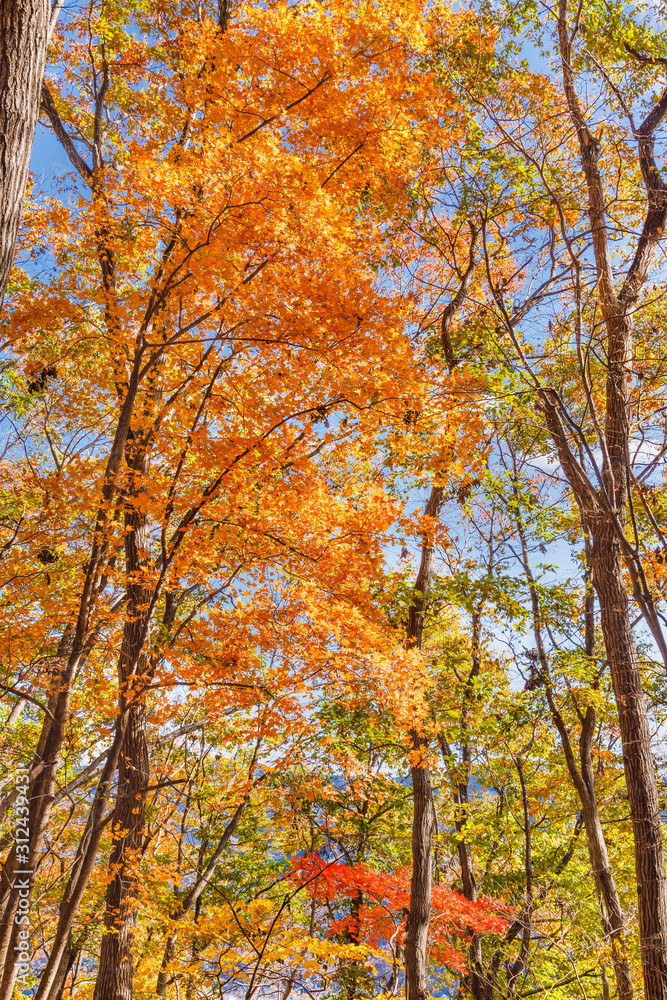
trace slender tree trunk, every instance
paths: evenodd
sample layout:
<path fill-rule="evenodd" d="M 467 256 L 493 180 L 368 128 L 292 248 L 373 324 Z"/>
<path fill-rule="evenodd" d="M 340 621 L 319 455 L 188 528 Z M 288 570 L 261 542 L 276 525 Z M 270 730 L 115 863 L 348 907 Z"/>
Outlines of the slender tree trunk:
<path fill-rule="evenodd" d="M 477 901 L 478 896 L 470 844 L 466 835 L 469 816 L 469 786 L 472 758 L 472 749 L 469 737 L 469 718 L 472 708 L 475 680 L 479 676 L 481 668 L 480 648 L 482 615 L 480 606 L 474 609 L 472 617 L 471 643 L 472 666 L 468 676 L 464 692 L 464 700 L 461 714 L 462 742 L 460 771 L 454 793 L 457 810 L 455 821 L 455 827 L 457 835 L 457 852 L 459 859 L 463 895 L 470 902 Z M 467 984 L 474 1000 L 485 1000 L 486 993 L 482 959 L 481 939 L 479 934 L 472 933 L 468 953 L 469 972 Z"/>
<path fill-rule="evenodd" d="M 610 942 L 612 958 L 619 1000 L 633 1000 L 633 988 L 629 962 L 624 943 L 625 921 L 609 860 L 606 844 L 600 820 L 596 797 L 592 796 L 585 805 L 582 800 L 584 821 L 586 830 L 589 856 L 600 900 L 603 927 Z"/>
<path fill-rule="evenodd" d="M 555 725 L 559 732 L 569 773 L 582 805 L 582 813 L 586 832 L 589 857 L 599 899 L 604 932 L 610 943 L 619 1000 L 633 1000 L 633 988 L 629 963 L 624 941 L 625 933 L 625 919 L 610 863 L 596 796 L 595 781 L 591 752 L 591 743 L 596 727 L 596 711 L 589 705 L 585 716 L 579 743 L 580 751 L 580 769 L 576 764 L 575 757 L 563 719 L 555 704 L 549 688 L 547 688 L 547 696 Z"/>
<path fill-rule="evenodd" d="M 428 1000 L 427 964 L 432 885 L 431 846 L 435 820 L 435 809 L 427 758 L 428 741 L 422 732 L 414 728 L 409 734 L 413 756 L 411 774 L 413 793 L 412 860 L 413 866 L 405 947 L 406 992 L 407 1000 Z M 424 615 L 435 569 L 435 547 L 427 534 L 422 545 L 420 570 L 415 584 L 413 602 L 409 612 L 407 643 L 409 647 L 421 649 Z M 444 489 L 433 485 L 425 511 L 427 518 L 437 519 L 442 505 Z"/>
<path fill-rule="evenodd" d="M 594 579 L 600 605 L 601 623 L 618 712 L 623 749 L 624 768 L 633 828 L 641 951 L 645 990 L 648 1000 L 664 1000 L 667 996 L 667 885 L 662 837 L 662 827 L 655 769 L 651 751 L 648 717 L 642 686 L 637 651 L 631 625 L 620 544 L 612 525 L 603 520 L 593 527 L 593 549 L 592 556 Z"/>
<path fill-rule="evenodd" d="M 591 563 L 593 582 L 599 601 L 601 626 L 618 713 L 623 751 L 624 768 L 634 837 L 636 880 L 643 975 L 647 1000 L 667 1000 L 667 888 L 656 774 L 652 756 L 648 713 L 643 693 L 638 656 L 631 623 L 629 602 L 624 576 L 624 560 L 620 534 L 625 528 L 628 497 L 628 374 L 632 346 L 630 325 L 627 318 L 612 316 L 609 321 L 609 363 L 607 383 L 607 408 L 604 439 L 603 491 L 596 496 L 587 487 L 566 440 L 556 407 L 545 393 L 543 408 L 565 472 L 579 501 L 592 538 Z"/>
<path fill-rule="evenodd" d="M 592 704 L 588 706 L 583 721 L 579 741 L 579 770 L 564 722 L 555 704 L 549 683 L 547 683 L 547 697 L 554 722 L 559 732 L 570 777 L 579 796 L 587 839 L 589 857 L 598 895 L 604 932 L 610 943 L 612 959 L 619 1000 L 633 1000 L 633 987 L 629 962 L 625 946 L 625 919 L 610 863 L 599 811 L 591 747 L 597 725 L 597 712 Z M 594 596 L 590 588 L 590 571 L 587 570 L 585 581 L 587 591 L 585 599 L 585 645 L 587 657 L 592 660 L 595 654 L 595 629 Z M 540 657 L 546 667 L 546 659 L 540 638 Z M 587 539 L 586 554 L 590 563 L 591 547 Z M 532 592 L 536 595 L 531 579 Z"/>
<path fill-rule="evenodd" d="M 91 636 L 90 627 L 97 600 L 104 587 L 101 571 L 108 553 L 108 519 L 110 503 L 116 488 L 116 479 L 125 450 L 131 416 L 136 398 L 141 357 L 138 353 L 134 361 L 130 384 L 121 408 L 111 450 L 108 457 L 85 579 L 76 614 L 76 625 L 65 629 L 55 656 L 53 690 L 48 705 L 49 713 L 43 724 L 31 769 L 29 817 L 30 838 L 29 853 L 29 866 L 34 873 L 39 859 L 55 795 L 56 774 L 68 724 L 72 680 L 88 652 Z M 16 937 L 19 930 L 13 919 L 18 897 L 14 879 L 17 853 L 13 848 L 3 866 L 0 882 L 0 968 L 3 972 L 0 987 L 0 1000 L 10 1000 L 17 964 Z"/>
<path fill-rule="evenodd" d="M 579 764 L 578 768 L 568 729 L 554 699 L 548 658 L 543 639 L 539 597 L 531 567 L 519 497 L 515 479 L 514 496 L 517 507 L 517 527 L 520 539 L 523 565 L 531 597 L 534 636 L 548 703 L 553 722 L 559 734 L 569 775 L 580 800 L 592 871 L 598 895 L 604 932 L 610 943 L 619 1000 L 633 1000 L 633 988 L 629 963 L 624 943 L 625 919 L 610 864 L 598 806 L 591 748 L 597 725 L 597 712 L 593 705 L 589 704 L 583 717 L 579 743 Z M 586 558 L 584 620 L 585 655 L 590 663 L 595 663 L 595 600 L 591 585 L 592 579 L 591 565 L 594 551 L 590 539 L 590 527 L 584 516 L 585 550 Z"/>
<path fill-rule="evenodd" d="M 605 437 L 616 475 L 605 469 L 607 500 L 604 506 L 591 503 L 590 492 L 581 488 L 581 479 L 565 439 L 555 407 L 545 406 L 545 413 L 565 471 L 580 502 L 592 537 L 591 563 L 594 586 L 599 600 L 601 625 L 619 719 L 626 784 L 633 828 L 639 925 L 646 1000 L 667 1000 L 667 884 L 662 837 L 662 828 L 655 767 L 652 756 L 648 713 L 643 693 L 638 655 L 631 624 L 629 601 L 624 578 L 624 561 L 619 532 L 625 525 L 627 467 L 619 461 L 618 430 L 624 424 L 614 412 L 624 397 L 626 375 L 616 379 L 611 372 L 608 386 L 608 413 Z M 600 837 L 592 830 L 592 844 L 600 842 Z M 620 934 L 622 923 L 619 917 L 616 922 Z M 606 903 L 610 917 L 614 909 Z"/>
<path fill-rule="evenodd" d="M 120 716 L 117 721 L 115 737 L 106 759 L 73 866 L 61 901 L 57 928 L 49 957 L 42 974 L 34 1000 L 48 1000 L 53 996 L 54 988 L 63 954 L 67 950 L 72 926 L 93 868 L 104 826 L 103 814 L 107 801 L 111 782 L 116 770 L 120 748 L 124 741 L 126 716 Z"/>
<path fill-rule="evenodd" d="M 114 836 L 109 865 L 113 877 L 107 888 L 103 935 L 98 971 L 93 1000 L 133 1000 L 133 947 L 136 922 L 137 868 L 141 855 L 149 774 L 149 766 L 145 697 L 151 662 L 146 650 L 148 625 L 146 617 L 151 595 L 144 576 L 148 563 L 149 542 L 146 513 L 141 503 L 146 469 L 146 455 L 142 444 L 134 437 L 128 443 L 128 463 L 130 474 L 125 520 L 126 532 L 126 572 L 129 583 L 126 618 L 119 667 L 119 708 L 128 717 L 119 759 L 117 795 L 114 813 Z"/>
<path fill-rule="evenodd" d="M 633 357 L 632 314 L 653 262 L 667 222 L 667 187 L 656 164 L 654 150 L 656 131 L 667 115 L 667 87 L 644 119 L 634 130 L 647 207 L 636 249 L 620 290 L 616 291 L 606 212 L 607 199 L 599 163 L 601 142 L 592 132 L 577 92 L 572 46 L 576 33 L 571 27 L 568 0 L 558 0 L 557 24 L 564 93 L 579 145 L 580 161 L 587 188 L 591 240 L 596 264 L 598 296 L 606 331 L 607 368 L 604 429 L 600 441 L 603 459 L 601 481 L 596 491 L 569 447 L 561 418 L 563 407 L 559 395 L 551 389 L 541 390 L 540 400 L 564 470 L 581 506 L 593 540 L 591 558 L 594 586 L 599 598 L 601 625 L 619 717 L 625 772 L 635 844 L 636 880 L 643 974 L 646 1000 L 667 1000 L 667 889 L 655 768 L 651 754 L 650 731 L 624 577 L 624 545 L 631 473 L 630 450 L 630 412 Z M 634 573 L 637 569 L 634 553 L 628 562 Z M 581 376 L 588 387 L 587 372 L 582 366 Z"/>
<path fill-rule="evenodd" d="M 429 993 L 427 975 L 428 941 L 431 907 L 432 880 L 431 861 L 431 848 L 434 823 L 434 807 L 429 768 L 426 763 L 411 767 L 413 795 L 412 860 L 413 869 L 412 874 L 409 912 L 405 948 L 406 990 L 407 1000 L 428 1000 Z M 428 745 L 426 739 L 416 731 L 410 733 L 414 752 L 424 752 Z"/>
<path fill-rule="evenodd" d="M 49 699 L 47 707 L 50 714 L 45 720 L 30 771 L 28 828 L 29 832 L 29 850 L 27 861 L 21 860 L 15 843 L 2 869 L 1 894 L 2 915 L 0 919 L 0 967 L 2 974 L 0 985 L 0 999 L 9 1000 L 13 992 L 18 963 L 18 938 L 19 926 L 14 920 L 20 892 L 25 900 L 29 900 L 33 887 L 36 868 L 42 847 L 55 791 L 56 772 L 60 749 L 64 740 L 69 716 L 70 684 L 71 673 L 79 658 L 75 657 L 63 671 L 54 670 L 56 688 Z M 31 874 L 18 879 L 18 872 L 28 870 Z"/>
<path fill-rule="evenodd" d="M 128 722 L 119 762 L 117 803 L 113 822 L 118 833 L 114 839 L 109 865 L 114 877 L 107 888 L 103 938 L 94 996 L 96 1000 L 131 1000 L 133 992 L 133 947 L 136 919 L 137 865 L 140 857 L 145 819 L 145 804 L 149 770 L 146 734 L 146 716 L 143 698 L 139 697 L 129 711 Z"/>
<path fill-rule="evenodd" d="M 0 5 L 0 307 L 3 301 L 17 236 L 39 108 L 41 86 L 46 58 L 51 10 L 48 0 L 4 0 Z"/>
<path fill-rule="evenodd" d="M 80 952 L 80 947 L 73 944 L 71 931 L 68 936 L 66 947 L 63 951 L 58 968 L 57 974 L 50 992 L 49 1000 L 62 1000 L 68 975 L 71 971 L 75 963 Z"/>

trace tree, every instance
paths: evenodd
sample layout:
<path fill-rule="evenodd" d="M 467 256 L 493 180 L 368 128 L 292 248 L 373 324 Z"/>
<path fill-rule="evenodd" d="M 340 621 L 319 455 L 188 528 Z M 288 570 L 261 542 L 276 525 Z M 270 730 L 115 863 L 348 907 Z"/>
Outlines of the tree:
<path fill-rule="evenodd" d="M 656 997 L 660 959 L 648 947 L 661 899 L 633 889 L 647 864 L 660 876 L 655 752 L 667 702 L 660 666 L 666 555 L 660 274 L 636 290 L 658 242 L 662 185 L 650 169 L 663 38 L 623 7 L 604 37 L 602 11 L 591 1 L 579 20 L 562 6 L 552 25 L 560 48 L 549 78 L 512 62 L 535 26 L 533 9 L 457 11 L 420 3 L 361 4 L 109 4 L 106 0 L 72 16 L 54 38 L 41 111 L 73 167 L 60 192 L 27 197 L 3 336 L 0 390 L 5 415 L 0 466 L 0 684 L 8 706 L 0 739 L 3 761 L 28 766 L 29 808 L 10 780 L 1 788 L 0 1000 L 10 1000 L 16 975 L 19 848 L 13 810 L 29 809 L 32 974 L 23 983 L 41 1000 L 159 996 L 171 1000 L 320 992 L 326 1000 L 396 996 L 404 980 L 409 1000 L 448 993 L 520 1000 L 548 991 L 569 1000 L 589 981 L 628 1000 L 639 987 L 641 942 L 647 996 Z M 643 162 L 651 221 L 633 249 L 630 234 Z M 631 138 L 599 114 L 616 102 L 638 121 Z M 582 79 L 598 103 L 584 104 Z"/>
<path fill-rule="evenodd" d="M 98 7 L 70 20 L 57 42 L 65 73 L 44 86 L 43 113 L 70 159 L 77 199 L 66 206 L 54 197 L 30 208 L 23 236 L 26 259 L 36 261 L 45 242 L 51 253 L 45 278 L 23 275 L 4 325 L 17 359 L 9 371 L 16 432 L 8 442 L 7 494 L 19 467 L 32 502 L 30 523 L 11 517 L 5 601 L 29 608 L 6 639 L 6 679 L 11 690 L 23 692 L 28 668 L 38 664 L 34 686 L 44 718 L 31 761 L 30 859 L 35 870 L 44 853 L 75 707 L 102 681 L 102 713 L 113 720 L 99 770 L 95 768 L 38 991 L 40 999 L 57 995 L 76 951 L 71 931 L 97 877 L 99 851 L 110 851 L 96 997 L 131 996 L 152 777 L 148 752 L 155 693 L 208 684 L 221 694 L 214 712 L 259 710 L 259 704 L 297 697 L 331 669 L 331 634 L 338 636 L 343 658 L 393 648 L 393 637 L 376 627 L 369 583 L 379 571 L 381 547 L 399 508 L 372 470 L 382 421 L 402 419 L 415 377 L 403 365 L 411 347 L 402 327 L 411 307 L 377 281 L 389 204 L 401 209 L 422 136 L 405 143 L 411 114 L 425 120 L 442 99 L 433 80 L 423 81 L 417 59 L 422 29 L 415 18 L 413 42 L 393 9 L 365 14 L 343 5 L 337 18 L 315 9 L 240 7 L 225 32 L 200 7 L 164 10 L 160 6 L 119 11 Z M 3 997 L 10 996 L 15 972 L 15 852 L 4 863 L 2 905 Z M 197 894 L 177 900 L 171 911 L 181 917 L 198 902 Z M 44 575 L 27 571 L 37 538 Z M 256 739 L 265 740 L 277 722 L 266 712 Z M 198 880 L 216 860 L 216 850 L 200 859 Z M 52 616 L 40 617 L 44 586 Z"/>
<path fill-rule="evenodd" d="M 513 392 L 536 406 L 580 511 L 582 531 L 589 535 L 592 582 L 599 600 L 602 634 L 616 698 L 633 826 L 646 995 L 662 998 L 665 985 L 667 899 L 659 803 L 649 719 L 632 619 L 632 602 L 638 608 L 663 659 L 667 652 L 661 623 L 660 596 L 649 584 L 652 547 L 659 524 L 647 500 L 641 477 L 661 477 L 661 432 L 654 419 L 659 407 L 633 380 L 638 352 L 631 328 L 661 293 L 655 265 L 659 259 L 667 202 L 655 148 L 667 101 L 660 77 L 664 39 L 637 15 L 615 8 L 612 15 L 593 4 L 574 10 L 563 0 L 547 25 L 537 24 L 530 9 L 507 10 L 507 26 L 519 38 L 552 30 L 558 47 L 555 62 L 544 52 L 552 77 L 518 68 L 486 96 L 467 90 L 479 124 L 476 159 L 471 165 L 452 161 L 450 174 L 435 203 L 439 219 L 454 219 L 463 203 L 478 226 L 489 297 L 468 295 L 468 321 L 441 348 L 458 365 L 467 359 L 487 371 L 499 371 L 488 383 L 491 394 Z M 639 443 L 653 437 L 653 457 L 643 465 Z M 616 121 L 619 108 L 628 128 Z"/>
<path fill-rule="evenodd" d="M 59 0 L 51 6 L 47 0 L 13 0 L 3 5 L 0 19 L 0 308 L 4 298 L 21 218 L 22 205 L 29 171 L 30 159 L 39 112 L 42 81 L 47 54 L 47 46 L 62 4 Z"/>

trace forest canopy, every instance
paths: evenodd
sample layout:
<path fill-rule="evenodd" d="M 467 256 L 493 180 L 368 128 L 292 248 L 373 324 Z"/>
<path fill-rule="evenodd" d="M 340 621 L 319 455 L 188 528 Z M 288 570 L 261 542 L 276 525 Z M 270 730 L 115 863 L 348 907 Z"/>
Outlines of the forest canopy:
<path fill-rule="evenodd" d="M 250 1000 L 529 999 L 667 1000 L 667 892 L 663 826 L 667 707 L 667 328 L 665 317 L 667 10 L 659 3 L 389 0 L 72 0 L 8 0 L 0 15 L 0 605 L 0 1000 Z M 44 149 L 58 149 L 60 170 L 28 172 Z"/>

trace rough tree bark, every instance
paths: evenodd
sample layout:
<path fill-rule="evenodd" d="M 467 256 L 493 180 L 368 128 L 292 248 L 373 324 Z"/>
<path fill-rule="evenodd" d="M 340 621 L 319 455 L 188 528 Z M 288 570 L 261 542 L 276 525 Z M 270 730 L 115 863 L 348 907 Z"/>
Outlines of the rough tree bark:
<path fill-rule="evenodd" d="M 4 0 L 0 7 L 0 308 L 3 302 L 14 252 L 39 110 L 40 94 L 50 30 L 60 7 L 60 2 L 51 10 L 50 0 Z"/>

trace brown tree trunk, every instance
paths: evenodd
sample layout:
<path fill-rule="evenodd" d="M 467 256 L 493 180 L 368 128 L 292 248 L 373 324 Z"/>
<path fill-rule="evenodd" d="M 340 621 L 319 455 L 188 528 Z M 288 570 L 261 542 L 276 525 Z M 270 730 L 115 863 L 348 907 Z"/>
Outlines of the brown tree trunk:
<path fill-rule="evenodd" d="M 114 877 L 107 888 L 104 927 L 98 972 L 94 994 L 95 1000 L 131 1000 L 133 991 L 133 947 L 136 912 L 137 877 L 135 869 L 140 857 L 145 819 L 145 804 L 149 770 L 146 731 L 146 716 L 143 698 L 138 697 L 128 714 L 128 722 L 119 762 L 117 803 L 114 815 L 114 824 L 118 834 L 114 838 L 109 865 Z"/>
<path fill-rule="evenodd" d="M 76 857 L 60 904 L 58 924 L 48 959 L 43 971 L 34 1000 L 49 1000 L 53 995 L 62 959 L 69 946 L 72 926 L 93 868 L 100 840 L 105 824 L 103 818 L 112 778 L 116 770 L 120 749 L 123 743 L 126 718 L 121 715 L 117 721 L 113 744 L 108 753 L 90 810 L 85 830 L 78 847 Z"/>
<path fill-rule="evenodd" d="M 124 453 L 137 392 L 141 357 L 139 353 L 135 357 L 131 379 L 120 412 L 112 446 L 107 462 L 84 584 L 78 606 L 75 626 L 66 628 L 54 657 L 53 690 L 48 704 L 49 714 L 44 721 L 31 769 L 29 818 L 30 840 L 28 865 L 34 873 L 39 858 L 55 795 L 56 774 L 68 724 L 72 680 L 88 652 L 91 619 L 99 596 L 103 588 L 101 572 L 108 550 L 108 519 L 111 499 L 115 493 L 117 476 Z M 19 927 L 12 921 L 18 898 L 14 879 L 16 852 L 13 847 L 2 869 L 0 884 L 0 966 L 1 971 L 0 1000 L 9 1000 L 12 994 L 18 954 L 14 948 Z"/>
<path fill-rule="evenodd" d="M 575 35 L 569 24 L 568 0 L 558 0 L 558 33 L 565 99 L 578 140 L 581 167 L 586 181 L 591 238 L 596 266 L 599 301 L 606 332 L 607 373 L 605 391 L 605 422 L 600 438 L 602 469 L 598 488 L 593 487 L 586 471 L 572 452 L 562 420 L 565 410 L 559 394 L 550 388 L 540 390 L 539 403 L 559 453 L 560 463 L 578 500 L 592 537 L 591 563 L 594 586 L 599 599 L 602 630 L 618 712 L 634 840 L 642 966 L 646 1000 L 667 1000 L 667 889 L 655 768 L 651 753 L 649 720 L 643 692 L 624 576 L 624 547 L 631 549 L 625 536 L 631 474 L 630 451 L 630 395 L 633 362 L 632 313 L 652 264 L 667 221 L 667 188 L 654 159 L 655 132 L 667 114 L 667 89 L 634 132 L 648 206 L 636 250 L 620 290 L 616 292 L 606 212 L 607 199 L 599 166 L 600 142 L 592 132 L 577 94 L 572 46 Z M 633 553 L 628 561 L 632 572 L 638 571 Z M 588 388 L 587 373 L 582 365 L 581 377 Z"/>
<path fill-rule="evenodd" d="M 462 741 L 460 771 L 454 792 L 457 809 L 455 825 L 463 895 L 470 902 L 477 901 L 478 896 L 471 851 L 466 829 L 469 817 L 469 785 L 472 762 L 472 749 L 469 737 L 469 720 L 474 694 L 475 682 L 481 671 L 481 652 L 480 648 L 482 615 L 480 606 L 473 611 L 471 626 L 471 647 L 472 665 L 466 683 L 461 714 Z M 468 952 L 469 973 L 467 977 L 467 984 L 474 1000 L 485 1000 L 486 994 L 482 957 L 481 940 L 479 934 L 472 933 Z"/>
<path fill-rule="evenodd" d="M 589 857 L 598 895 L 604 932 L 610 943 L 619 1000 L 633 1000 L 633 987 L 629 962 L 625 944 L 625 919 L 610 863 L 598 806 L 591 748 L 597 725 L 597 710 L 590 704 L 584 716 L 579 741 L 580 764 L 578 769 L 564 722 L 555 705 L 549 684 L 547 686 L 547 696 L 553 719 L 560 736 L 569 773 L 580 800 L 587 839 Z M 594 596 L 590 588 L 590 570 L 586 571 L 585 583 L 587 590 L 585 601 L 585 647 L 587 656 L 591 661 L 595 654 L 595 629 Z M 587 538 L 586 553 L 589 563 L 592 554 L 591 547 Z M 540 638 L 540 657 L 546 662 Z"/>
<path fill-rule="evenodd" d="M 597 710 L 589 703 L 582 720 L 579 741 L 579 767 L 576 761 L 569 733 L 554 697 L 548 658 L 543 639 L 539 596 L 531 566 L 519 496 L 515 480 L 513 489 L 517 513 L 517 527 L 520 539 L 523 566 L 530 592 L 533 620 L 533 631 L 547 699 L 553 722 L 559 734 L 569 775 L 580 800 L 592 871 L 599 900 L 604 933 L 610 944 L 619 1000 L 633 1000 L 633 988 L 629 962 L 625 946 L 625 919 L 610 864 L 598 806 L 591 749 L 597 726 Z M 589 663 L 595 663 L 595 599 L 593 594 L 591 565 L 593 556 L 588 522 L 584 521 L 586 568 L 585 576 L 584 623 L 585 653 Z"/>
<path fill-rule="evenodd" d="M 593 707 L 589 706 L 585 715 L 579 742 L 580 768 L 577 767 L 569 736 L 562 717 L 555 704 L 549 687 L 547 687 L 547 696 L 555 725 L 559 732 L 570 777 L 580 799 L 587 840 L 589 857 L 599 899 L 604 932 L 610 943 L 619 1000 L 633 1000 L 633 988 L 629 962 L 625 946 L 625 920 L 609 859 L 598 807 L 591 750 L 592 739 L 595 733 L 597 714 Z"/>
<path fill-rule="evenodd" d="M 413 795 L 412 860 L 413 867 L 410 896 L 410 903 L 405 946 L 406 998 L 410 1000 L 428 1000 L 429 994 L 427 976 L 428 938 L 431 908 L 432 877 L 431 864 L 431 848 L 434 823 L 434 807 L 429 768 L 424 762 L 411 768 Z M 414 751 L 418 752 L 427 749 L 427 741 L 415 730 L 410 735 Z"/>
<path fill-rule="evenodd" d="M 65 949 L 63 951 L 55 978 L 50 993 L 49 1000 L 62 1000 L 67 979 L 75 963 L 80 952 L 80 946 L 74 946 L 71 933 L 70 931 Z"/>
<path fill-rule="evenodd" d="M 0 5 L 0 308 L 3 301 L 16 242 L 39 108 L 41 86 L 46 58 L 51 10 L 48 0 L 4 0 Z"/>
<path fill-rule="evenodd" d="M 582 800 L 584 820 L 587 836 L 589 856 L 600 900 L 603 927 L 610 942 L 612 958 L 619 1000 L 633 1000 L 633 987 L 629 962 L 624 943 L 625 920 L 610 864 L 596 800 L 593 788 L 593 795 L 585 805 Z"/>
<path fill-rule="evenodd" d="M 630 325 L 627 318 L 611 315 L 607 324 L 609 332 L 607 393 L 607 407 L 604 437 L 605 454 L 602 489 L 596 496 L 587 484 L 567 442 L 557 408 L 549 391 L 543 393 L 542 404 L 548 426 L 556 443 L 563 468 L 579 501 L 592 538 L 591 563 L 593 582 L 599 600 L 601 626 L 618 713 L 622 744 L 625 776 L 633 828 L 642 966 L 647 1000 L 667 1000 L 667 886 L 656 775 L 651 749 L 649 720 L 643 692 L 637 650 L 632 629 L 628 596 L 624 576 L 624 562 L 621 537 L 625 527 L 628 498 L 628 374 L 632 345 Z"/>
<path fill-rule="evenodd" d="M 146 455 L 143 445 L 134 438 L 128 442 L 128 463 L 130 474 L 125 520 L 126 532 L 126 566 L 128 598 L 121 654 L 119 660 L 119 710 L 128 717 L 119 759 L 116 804 L 114 812 L 114 836 L 109 865 L 113 877 L 107 888 L 104 927 L 98 972 L 94 992 L 94 1000 L 131 1000 L 133 992 L 133 947 L 136 922 L 137 868 L 141 854 L 149 773 L 145 696 L 150 674 L 151 660 L 146 651 L 148 632 L 147 610 L 152 594 L 143 577 L 148 565 L 149 542 L 146 513 L 142 506 L 143 485 L 146 472 Z"/>
<path fill-rule="evenodd" d="M 69 666 L 61 672 L 55 668 L 55 689 L 48 702 L 50 717 L 45 719 L 30 771 L 28 828 L 29 832 L 29 850 L 27 861 L 20 858 L 15 843 L 3 867 L 0 885 L 0 903 L 2 910 L 0 921 L 0 967 L 2 974 L 0 993 L 1 1000 L 9 1000 L 13 992 L 17 968 L 17 947 L 19 926 L 14 919 L 19 897 L 19 886 L 24 884 L 29 899 L 34 883 L 34 875 L 46 832 L 51 804 L 54 800 L 57 763 L 69 718 L 69 697 L 70 693 Z M 25 886 L 26 876 L 18 877 L 25 870 L 30 872 Z M 65 652 L 61 647 L 58 654 Z"/>
<path fill-rule="evenodd" d="M 405 944 L 406 1000 L 428 1000 L 427 964 L 432 885 L 431 854 L 432 835 L 435 823 L 435 809 L 428 765 L 426 757 L 428 742 L 422 732 L 414 728 L 409 735 L 414 758 L 410 768 L 413 792 L 412 873 L 409 912 Z M 409 647 L 421 649 L 424 615 L 435 569 L 435 548 L 430 537 L 425 536 L 422 546 L 420 570 L 415 584 L 413 602 L 409 612 L 407 643 Z M 433 486 L 424 514 L 435 520 L 441 509 L 444 491 L 442 487 Z"/>
<path fill-rule="evenodd" d="M 654 761 L 651 752 L 649 722 L 642 688 L 637 651 L 631 625 L 620 543 L 612 526 L 604 519 L 593 527 L 593 543 L 592 560 L 595 585 L 600 605 L 601 623 L 618 713 L 623 749 L 624 768 L 633 829 L 642 963 L 646 996 L 650 1000 L 664 1000 L 667 996 L 667 885 L 663 847 L 661 818 Z"/>

